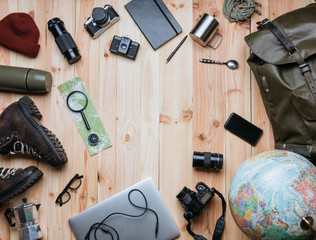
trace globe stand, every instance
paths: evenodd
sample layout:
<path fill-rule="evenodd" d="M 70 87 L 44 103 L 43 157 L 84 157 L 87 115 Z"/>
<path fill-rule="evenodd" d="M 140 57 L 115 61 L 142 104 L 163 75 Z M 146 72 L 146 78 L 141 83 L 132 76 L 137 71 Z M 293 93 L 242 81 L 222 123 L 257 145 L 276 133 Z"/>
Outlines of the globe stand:
<path fill-rule="evenodd" d="M 311 216 L 307 216 L 303 218 L 300 225 L 303 230 L 308 230 L 308 229 L 312 230 L 315 236 L 316 236 L 316 231 L 313 227 L 314 221 L 312 217 Z"/>

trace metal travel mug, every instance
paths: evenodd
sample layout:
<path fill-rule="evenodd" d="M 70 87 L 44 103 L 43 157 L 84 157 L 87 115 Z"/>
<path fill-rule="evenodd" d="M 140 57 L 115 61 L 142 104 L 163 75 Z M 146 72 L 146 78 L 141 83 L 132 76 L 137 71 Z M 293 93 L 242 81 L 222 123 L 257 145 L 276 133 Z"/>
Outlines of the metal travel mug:
<path fill-rule="evenodd" d="M 218 32 L 219 26 L 219 24 L 217 20 L 213 17 L 206 13 L 205 13 L 189 34 L 191 38 L 195 41 L 200 45 L 204 47 L 209 46 L 215 49 L 219 46 L 222 40 L 222 35 Z M 210 44 L 212 43 L 214 38 L 215 40 L 214 44 Z"/>
<path fill-rule="evenodd" d="M 45 93 L 51 91 L 52 81 L 52 76 L 50 72 L 45 71 L 36 69 L 6 66 L 0 65 L 0 90 L 5 90 L 23 92 Z"/>

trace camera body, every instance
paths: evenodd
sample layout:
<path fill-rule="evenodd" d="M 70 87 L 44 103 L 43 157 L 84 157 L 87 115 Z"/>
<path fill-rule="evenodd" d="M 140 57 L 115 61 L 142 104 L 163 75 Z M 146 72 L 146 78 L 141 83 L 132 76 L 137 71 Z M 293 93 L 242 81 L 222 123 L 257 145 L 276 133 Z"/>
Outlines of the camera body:
<path fill-rule="evenodd" d="M 187 210 L 184 216 L 189 219 L 193 218 L 195 216 L 200 216 L 203 212 L 204 211 L 207 204 L 211 199 L 214 195 L 214 188 L 210 188 L 205 184 L 201 182 L 198 182 L 195 188 L 198 192 L 197 193 L 191 190 L 186 187 L 184 187 L 182 191 L 176 196 L 181 203 L 183 207 Z"/>
<path fill-rule="evenodd" d="M 91 36 L 94 39 L 98 37 L 105 31 L 118 21 L 120 18 L 116 11 L 115 11 L 111 5 L 105 5 L 104 8 L 98 7 L 93 9 L 92 14 L 92 16 L 88 18 L 86 22 L 85 21 L 84 26 L 87 31 Z"/>
<path fill-rule="evenodd" d="M 120 37 L 116 35 L 114 35 L 111 45 L 109 50 L 112 52 L 125 57 L 135 60 L 139 47 L 139 43 L 136 42 L 131 40 L 130 38 L 124 37 Z"/>

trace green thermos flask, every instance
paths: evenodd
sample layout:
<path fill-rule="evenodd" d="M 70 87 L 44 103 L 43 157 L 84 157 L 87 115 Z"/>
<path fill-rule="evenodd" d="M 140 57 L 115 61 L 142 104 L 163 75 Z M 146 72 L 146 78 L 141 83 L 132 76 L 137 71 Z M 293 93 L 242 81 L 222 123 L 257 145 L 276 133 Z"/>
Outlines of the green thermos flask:
<path fill-rule="evenodd" d="M 51 91 L 52 81 L 52 76 L 50 72 L 45 71 L 36 69 L 6 66 L 0 65 L 0 90 L 5 90 L 23 92 L 45 93 Z"/>

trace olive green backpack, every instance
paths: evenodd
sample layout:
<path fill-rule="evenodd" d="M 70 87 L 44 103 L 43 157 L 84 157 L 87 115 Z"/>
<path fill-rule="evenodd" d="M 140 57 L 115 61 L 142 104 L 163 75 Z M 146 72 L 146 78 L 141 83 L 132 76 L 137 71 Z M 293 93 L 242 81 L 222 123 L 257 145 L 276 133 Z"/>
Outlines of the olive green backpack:
<path fill-rule="evenodd" d="M 275 142 L 275 148 L 293 151 L 306 157 L 315 164 L 316 162 L 316 51 L 316 5 L 313 4 L 306 7 L 284 14 L 271 22 L 266 19 L 259 23 L 258 31 L 246 36 L 245 39 L 252 52 L 247 61 L 254 74 L 260 89 L 262 98 L 269 118 L 272 124 Z"/>

